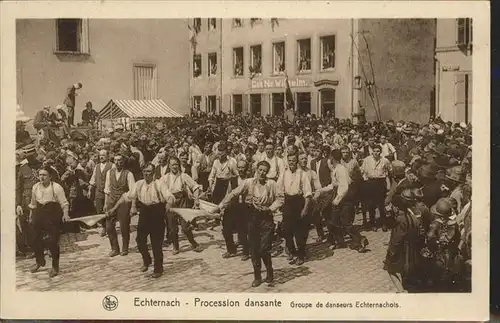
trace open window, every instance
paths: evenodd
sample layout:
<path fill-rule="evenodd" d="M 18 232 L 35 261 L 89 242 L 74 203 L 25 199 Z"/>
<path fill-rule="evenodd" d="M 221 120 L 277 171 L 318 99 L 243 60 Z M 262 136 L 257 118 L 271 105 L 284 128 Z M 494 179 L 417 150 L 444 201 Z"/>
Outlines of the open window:
<path fill-rule="evenodd" d="M 244 74 L 244 69 L 243 71 L 244 65 L 243 47 L 233 48 L 233 72 L 234 76 L 243 76 Z"/>
<path fill-rule="evenodd" d="M 193 27 L 196 33 L 199 33 L 201 30 L 201 18 L 194 18 L 193 23 Z"/>
<path fill-rule="evenodd" d="M 208 56 L 208 62 L 209 66 L 208 73 L 209 76 L 215 76 L 217 73 L 217 53 L 209 53 Z"/>
<path fill-rule="evenodd" d="M 209 31 L 216 30 L 217 23 L 216 18 L 209 18 L 208 21 L 208 29 Z"/>
<path fill-rule="evenodd" d="M 201 76 L 202 72 L 202 60 L 201 55 L 198 54 L 193 56 L 193 77 L 196 78 Z"/>
<path fill-rule="evenodd" d="M 278 42 L 273 44 L 273 73 L 277 74 L 282 73 L 285 71 L 286 65 L 285 46 L 285 42 Z"/>
<path fill-rule="evenodd" d="M 233 19 L 232 24 L 232 26 L 236 28 L 241 27 L 242 27 L 243 24 L 242 19 L 238 18 L 234 18 L 236 19 Z"/>
<path fill-rule="evenodd" d="M 335 37 L 336 36 L 333 35 L 329 36 L 321 37 L 321 70 L 325 70 L 334 69 L 335 67 Z"/>
<path fill-rule="evenodd" d="M 297 41 L 297 50 L 298 56 L 297 54 L 298 64 L 298 71 L 301 72 L 306 72 L 311 71 L 311 39 L 303 39 Z"/>
<path fill-rule="evenodd" d="M 250 46 L 250 64 L 249 68 L 251 73 L 254 74 L 261 74 L 262 72 L 262 46 L 260 45 Z"/>
<path fill-rule="evenodd" d="M 89 44 L 88 21 L 87 19 L 56 19 L 56 53 L 89 54 Z"/>

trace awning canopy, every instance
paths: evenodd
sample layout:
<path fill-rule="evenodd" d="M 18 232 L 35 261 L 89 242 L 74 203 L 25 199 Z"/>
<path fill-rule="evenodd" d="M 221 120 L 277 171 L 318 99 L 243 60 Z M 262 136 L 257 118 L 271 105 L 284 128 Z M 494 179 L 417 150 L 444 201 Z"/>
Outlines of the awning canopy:
<path fill-rule="evenodd" d="M 153 100 L 115 100 L 111 99 L 99 113 L 99 118 L 102 119 L 132 118 L 132 119 L 147 118 L 179 118 L 184 116 L 182 115 L 171 108 L 161 99 Z"/>

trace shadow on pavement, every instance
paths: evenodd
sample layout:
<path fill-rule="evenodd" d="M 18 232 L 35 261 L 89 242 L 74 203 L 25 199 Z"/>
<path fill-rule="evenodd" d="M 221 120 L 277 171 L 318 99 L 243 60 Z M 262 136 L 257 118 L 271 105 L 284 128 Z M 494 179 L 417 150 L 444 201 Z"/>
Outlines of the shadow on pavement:
<path fill-rule="evenodd" d="M 60 240 L 60 244 L 61 254 L 65 254 L 70 253 L 79 252 L 99 247 L 100 243 L 88 245 L 79 245 L 79 242 L 88 241 L 88 236 L 93 232 L 87 231 L 84 232 L 76 233 L 65 233 L 61 235 Z"/>
<path fill-rule="evenodd" d="M 334 255 L 334 251 L 329 248 L 329 244 L 320 242 L 321 243 L 316 243 L 308 245 L 306 251 L 307 249 L 306 257 L 307 261 L 312 261 L 321 260 L 325 259 Z"/>
<path fill-rule="evenodd" d="M 309 267 L 303 266 L 300 267 L 284 268 L 274 270 L 274 284 L 284 284 L 296 278 L 300 277 L 307 276 L 312 273 L 309 269 Z"/>
<path fill-rule="evenodd" d="M 194 268 L 195 267 L 199 266 L 203 268 L 207 267 L 207 264 L 203 261 L 205 260 L 201 259 L 197 258 L 198 259 L 177 259 L 173 261 L 171 262 L 173 263 L 164 264 L 164 275 L 173 275 L 181 273 L 184 273 Z"/>

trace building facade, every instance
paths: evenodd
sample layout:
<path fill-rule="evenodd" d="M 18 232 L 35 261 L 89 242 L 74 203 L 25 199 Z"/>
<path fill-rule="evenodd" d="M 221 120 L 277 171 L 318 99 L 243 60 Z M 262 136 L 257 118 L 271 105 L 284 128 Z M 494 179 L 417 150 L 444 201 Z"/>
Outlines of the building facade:
<path fill-rule="evenodd" d="M 435 67 L 434 56 L 436 33 L 436 24 L 435 19 L 361 19 L 359 23 L 357 38 L 357 46 L 359 50 L 359 75 L 361 79 L 361 103 L 366 109 L 367 120 L 375 120 L 378 111 L 381 120 L 404 120 L 422 123 L 427 122 L 435 110 Z M 376 84 L 371 90 L 367 84 Z"/>
<path fill-rule="evenodd" d="M 461 18 L 457 19 L 437 19 L 437 36 L 435 57 L 436 59 L 436 83 L 437 91 L 436 102 L 437 114 L 441 116 L 443 120 L 457 122 L 472 122 L 472 37 L 473 33 L 472 24 L 472 19 L 468 18 Z"/>
<path fill-rule="evenodd" d="M 221 110 L 222 71 L 221 67 L 222 63 L 221 49 L 222 41 L 221 37 L 222 19 L 212 18 L 205 19 L 199 18 L 190 19 L 191 39 L 191 46 L 192 58 L 189 63 L 190 69 L 190 85 L 191 107 L 195 110 L 216 113 Z"/>
<path fill-rule="evenodd" d="M 287 75 L 294 98 L 295 108 L 300 115 L 313 114 L 319 116 L 329 114 L 342 118 L 349 118 L 353 112 L 353 102 L 357 102 L 357 92 L 353 88 L 353 80 L 357 72 L 350 35 L 355 32 L 356 24 L 354 20 L 344 19 L 331 20 L 281 19 L 254 19 L 223 19 L 223 67 L 222 107 L 225 112 L 276 115 L 283 114 L 285 82 Z"/>
<path fill-rule="evenodd" d="M 197 53 L 193 56 L 192 69 L 198 64 L 203 68 L 192 76 L 191 87 L 192 108 L 213 112 L 219 109 L 225 113 L 274 115 L 283 113 L 285 84 L 287 76 L 294 98 L 295 109 L 300 114 L 333 115 L 339 118 L 350 118 L 364 106 L 368 120 L 408 119 L 416 121 L 426 121 L 434 108 L 434 63 L 435 21 L 431 19 L 324 19 L 226 19 L 214 21 L 197 18 L 191 20 L 191 26 L 201 26 L 197 35 Z M 210 57 L 216 57 L 218 65 L 216 75 L 210 75 Z M 376 86 L 369 89 L 369 83 Z"/>
<path fill-rule="evenodd" d="M 162 99 L 173 109 L 183 114 L 189 113 L 189 89 L 190 85 L 188 57 L 191 50 L 188 37 L 188 19 L 23 19 L 17 21 L 17 100 L 26 114 L 32 117 L 45 105 L 55 107 L 63 102 L 68 87 L 78 82 L 84 84 L 76 99 L 75 121 L 79 122 L 85 103 L 90 100 L 98 112 L 111 99 Z"/>

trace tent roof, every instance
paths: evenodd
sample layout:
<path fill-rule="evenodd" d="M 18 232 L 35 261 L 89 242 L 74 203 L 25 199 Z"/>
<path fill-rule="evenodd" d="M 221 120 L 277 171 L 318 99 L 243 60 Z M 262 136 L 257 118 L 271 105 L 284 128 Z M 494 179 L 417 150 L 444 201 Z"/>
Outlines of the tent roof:
<path fill-rule="evenodd" d="M 161 99 L 153 100 L 115 100 L 111 99 L 99 113 L 99 117 L 102 119 L 120 118 L 124 117 L 135 118 L 171 118 L 184 117 L 182 115 L 171 108 Z"/>

